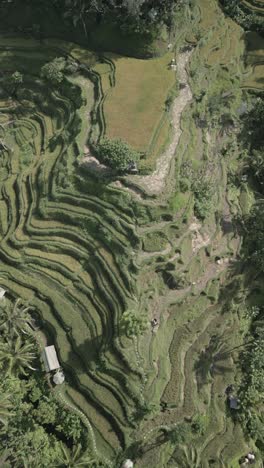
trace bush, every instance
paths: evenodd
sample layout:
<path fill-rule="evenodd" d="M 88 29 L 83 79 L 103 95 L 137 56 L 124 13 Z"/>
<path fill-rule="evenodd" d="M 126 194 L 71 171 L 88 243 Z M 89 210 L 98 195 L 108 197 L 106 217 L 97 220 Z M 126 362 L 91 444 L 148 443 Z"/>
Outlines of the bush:
<path fill-rule="evenodd" d="M 178 83 L 176 88 L 176 86 L 169 91 L 167 98 L 165 102 L 166 110 L 169 111 L 172 106 L 173 103 L 175 99 L 179 94 L 179 86 Z"/>
<path fill-rule="evenodd" d="M 192 420 L 191 427 L 193 432 L 198 435 L 204 435 L 206 428 L 206 419 L 205 415 L 197 414 L 192 418 Z"/>
<path fill-rule="evenodd" d="M 143 335 L 148 327 L 148 320 L 146 316 L 144 315 L 139 315 L 137 311 L 132 310 L 128 310 L 123 313 L 123 314 L 121 318 L 121 330 L 130 338 L 138 336 Z"/>
<path fill-rule="evenodd" d="M 102 162 L 121 173 L 129 172 L 130 166 L 138 162 L 139 158 L 139 153 L 136 151 L 129 145 L 121 139 L 112 139 L 104 138 L 97 146 L 96 150 L 99 158 Z"/>
<path fill-rule="evenodd" d="M 50 62 L 46 63 L 41 69 L 41 76 L 52 83 L 52 84 L 57 85 L 61 83 L 64 77 L 63 70 L 64 72 L 65 64 L 65 59 L 62 57 L 58 58 L 56 58 Z"/>
<path fill-rule="evenodd" d="M 206 218 L 210 211 L 212 207 L 212 194 L 213 196 L 212 184 L 207 180 L 201 178 L 193 182 L 192 186 L 192 190 L 195 198 L 194 207 L 194 212 L 197 217 L 202 220 Z"/>
<path fill-rule="evenodd" d="M 158 232 L 149 233 L 144 237 L 143 242 L 143 249 L 147 252 L 157 252 L 161 251 L 165 249 L 168 243 L 168 240 L 165 234 L 166 233 L 164 233 L 160 231 L 156 231 Z"/>
<path fill-rule="evenodd" d="M 190 189 L 190 185 L 191 185 L 189 180 L 186 178 L 182 178 L 184 179 L 181 179 L 179 184 L 180 188 L 180 191 L 183 193 L 188 192 Z"/>

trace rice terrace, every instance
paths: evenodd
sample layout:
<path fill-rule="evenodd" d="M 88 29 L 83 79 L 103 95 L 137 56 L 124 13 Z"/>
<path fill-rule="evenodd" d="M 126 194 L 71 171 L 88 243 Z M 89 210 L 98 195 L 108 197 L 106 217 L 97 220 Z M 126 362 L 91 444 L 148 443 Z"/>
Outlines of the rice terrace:
<path fill-rule="evenodd" d="M 0 468 L 80 467 L 131 468 L 237 468 L 252 465 L 263 468 L 264 454 L 264 102 L 264 0 L 0 0 L 0 406 Z"/>

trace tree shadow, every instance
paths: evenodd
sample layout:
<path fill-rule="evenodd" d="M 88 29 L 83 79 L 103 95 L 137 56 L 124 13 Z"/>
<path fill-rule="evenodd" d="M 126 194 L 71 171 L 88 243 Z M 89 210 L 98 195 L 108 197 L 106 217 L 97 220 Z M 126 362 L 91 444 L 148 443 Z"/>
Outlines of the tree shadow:
<path fill-rule="evenodd" d="M 224 361 L 226 361 L 230 356 L 233 350 L 228 348 L 227 343 L 222 341 L 222 336 L 218 335 L 213 335 L 210 340 L 209 345 L 205 349 L 201 351 L 197 360 L 194 365 L 198 387 L 208 383 L 210 379 L 216 375 L 220 375 L 233 372 L 232 367 L 224 365 Z"/>
<path fill-rule="evenodd" d="M 68 355 L 68 360 L 67 358 L 66 365 L 70 366 L 76 372 L 80 372 L 93 371 L 98 368 L 103 367 L 102 351 L 105 350 L 105 343 L 102 336 L 97 336 L 92 338 L 87 339 L 81 344 L 77 345 L 73 339 L 71 341 L 71 350 Z"/>

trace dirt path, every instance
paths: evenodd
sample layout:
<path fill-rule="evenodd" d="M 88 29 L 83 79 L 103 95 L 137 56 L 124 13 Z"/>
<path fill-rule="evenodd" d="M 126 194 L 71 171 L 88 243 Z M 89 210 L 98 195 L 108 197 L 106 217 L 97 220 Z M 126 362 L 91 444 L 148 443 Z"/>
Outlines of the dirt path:
<path fill-rule="evenodd" d="M 182 132 L 180 124 L 182 112 L 183 112 L 186 106 L 192 100 L 192 93 L 188 81 L 188 76 L 186 70 L 186 66 L 192 53 L 189 51 L 179 55 L 177 62 L 177 73 L 179 82 L 186 86 L 179 90 L 179 94 L 174 101 L 172 112 L 173 138 L 170 144 L 163 154 L 157 160 L 156 170 L 152 174 L 145 176 L 134 176 L 135 183 L 139 184 L 149 195 L 158 195 L 164 188 L 169 171 L 171 162 L 176 150 Z"/>

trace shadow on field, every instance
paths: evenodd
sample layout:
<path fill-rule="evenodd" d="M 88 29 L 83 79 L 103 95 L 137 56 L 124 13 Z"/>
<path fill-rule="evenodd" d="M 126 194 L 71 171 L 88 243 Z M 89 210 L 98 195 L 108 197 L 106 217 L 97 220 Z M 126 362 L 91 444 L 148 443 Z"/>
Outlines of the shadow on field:
<path fill-rule="evenodd" d="M 85 370 L 92 370 L 104 368 L 104 358 L 102 354 L 102 349 L 105 350 L 105 346 L 101 335 L 93 338 L 89 338 L 79 345 L 76 345 L 76 343 L 72 342 L 72 350 L 68 356 L 67 364 L 71 365 L 72 360 L 78 363 L 74 370 L 83 372 Z M 76 355 L 79 357 L 78 362 L 76 359 Z"/>

